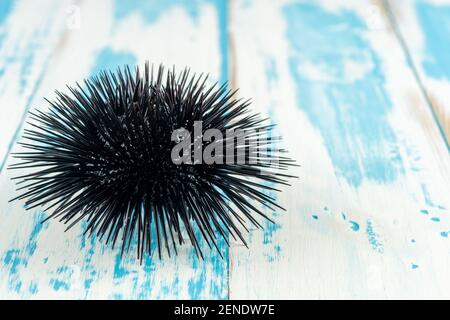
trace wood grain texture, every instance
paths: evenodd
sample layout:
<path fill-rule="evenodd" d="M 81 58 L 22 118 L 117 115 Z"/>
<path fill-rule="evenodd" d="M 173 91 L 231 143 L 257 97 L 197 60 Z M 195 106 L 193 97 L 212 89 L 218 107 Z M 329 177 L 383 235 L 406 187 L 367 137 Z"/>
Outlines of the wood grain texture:
<path fill-rule="evenodd" d="M 10 172 L 3 167 L 0 172 L 0 298 L 51 299 L 154 299 L 177 298 L 201 299 L 282 298 L 449 298 L 450 274 L 450 220 L 449 215 L 450 155 L 437 121 L 437 105 L 445 105 L 446 78 L 435 75 L 446 70 L 446 62 L 434 45 L 414 35 L 429 33 L 427 23 L 416 19 L 417 7 L 442 5 L 442 0 L 405 1 L 405 12 L 392 4 L 393 19 L 382 1 L 356 0 L 317 1 L 305 0 L 124 1 L 120 0 L 40 1 L 0 1 L 0 153 L 6 165 L 13 162 L 8 152 L 17 148 L 27 109 L 47 107 L 42 97 L 54 98 L 54 91 L 105 69 L 125 64 L 143 64 L 146 60 L 180 68 L 189 65 L 194 72 L 210 72 L 211 81 L 229 79 L 233 87 L 240 87 L 240 96 L 253 98 L 253 108 L 270 117 L 284 138 L 284 145 L 303 167 L 293 170 L 300 178 L 276 197 L 288 212 L 269 213 L 277 224 L 266 224 L 265 230 L 251 230 L 249 250 L 233 242 L 229 250 L 221 243 L 226 259 L 207 249 L 205 261 L 199 261 L 190 247 L 183 247 L 176 258 L 148 259 L 139 266 L 132 251 L 122 261 L 117 252 L 82 234 L 83 224 L 65 233 L 64 226 L 55 221 L 38 224 L 47 214 L 39 210 L 26 211 L 19 202 L 7 202 L 16 194 Z M 430 56 L 434 57 L 432 73 L 425 66 Z M 402 46 L 397 30 L 409 41 Z M 430 109 L 429 96 L 437 101 Z"/>
<path fill-rule="evenodd" d="M 19 123 L 23 122 L 27 111 L 30 107 L 48 65 L 50 57 L 65 26 L 66 11 L 69 1 L 23 1 L 3 0 L 0 5 L 0 133 L 2 138 L 0 142 L 0 171 L 4 166 L 7 155 L 18 136 L 17 128 Z"/>
<path fill-rule="evenodd" d="M 199 299 L 206 298 L 223 299 L 228 297 L 228 270 L 227 249 L 221 244 L 225 252 L 225 260 L 220 259 L 217 253 L 211 252 L 204 261 L 197 260 L 193 250 L 184 245 L 176 258 L 146 259 L 142 265 L 136 262 L 134 250 L 121 261 L 117 251 L 103 246 L 93 239 L 81 236 L 84 226 L 80 226 L 64 233 L 65 226 L 55 221 L 41 225 L 39 221 L 47 214 L 38 210 L 27 212 L 19 202 L 6 202 L 15 194 L 10 171 L 2 170 L 0 178 L 0 217 L 3 226 L 7 226 L 0 235 L 0 298 L 50 298 L 77 299 L 81 298 L 114 299 L 182 298 Z M 183 1 L 79 1 L 74 8 L 70 6 L 72 27 L 65 29 L 39 83 L 34 84 L 36 92 L 31 105 L 43 109 L 46 105 L 42 97 L 54 98 L 53 89 L 64 90 L 65 84 L 72 84 L 105 68 L 115 68 L 124 64 L 143 65 L 146 60 L 180 68 L 189 65 L 194 72 L 209 71 L 212 81 L 223 80 L 226 76 L 226 33 L 225 29 L 226 7 L 224 2 Z M 17 19 L 18 24 L 23 17 L 15 17 L 16 11 L 12 10 L 8 19 Z M 43 47 L 46 43 L 47 38 L 37 39 Z M 21 126 L 17 120 L 10 125 Z"/>
<path fill-rule="evenodd" d="M 298 172 L 300 179 L 278 197 L 288 212 L 276 214 L 277 225 L 268 224 L 264 233 L 253 232 L 250 250 L 235 245 L 230 252 L 230 298 L 448 298 L 450 258 L 448 232 L 450 228 L 449 211 L 450 200 L 448 192 L 450 167 L 449 154 L 400 45 L 378 3 L 365 1 L 233 1 L 230 11 L 235 49 L 236 84 L 242 93 L 254 97 L 253 105 L 276 122 L 288 148 L 302 166 Z"/>
<path fill-rule="evenodd" d="M 418 81 L 422 86 L 427 98 L 427 102 L 432 110 L 449 147 L 450 137 L 450 62 L 448 55 L 450 48 L 448 41 L 448 37 L 450 33 L 450 1 L 446 0 L 412 0 L 403 2 L 386 0 L 384 4 L 390 12 L 398 30 L 398 36 L 405 46 L 410 56 L 410 62 L 411 66 L 417 73 Z"/>

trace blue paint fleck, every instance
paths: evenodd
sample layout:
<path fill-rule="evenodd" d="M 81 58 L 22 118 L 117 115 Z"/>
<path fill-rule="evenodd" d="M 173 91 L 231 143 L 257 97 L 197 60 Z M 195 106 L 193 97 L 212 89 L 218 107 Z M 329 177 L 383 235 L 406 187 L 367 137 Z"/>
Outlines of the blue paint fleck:
<path fill-rule="evenodd" d="M 51 278 L 49 283 L 53 288 L 56 291 L 63 290 L 67 291 L 70 289 L 71 283 L 71 278 L 74 272 L 73 268 L 68 266 L 59 266 L 54 273 L 55 277 Z"/>
<path fill-rule="evenodd" d="M 345 213 L 342 212 L 341 215 L 342 219 L 345 220 L 346 220 L 346 216 Z"/>
<path fill-rule="evenodd" d="M 275 252 L 279 254 L 281 252 L 281 248 L 280 245 L 275 245 L 274 248 Z"/>
<path fill-rule="evenodd" d="M 37 247 L 37 237 L 39 233 L 40 233 L 44 226 L 45 225 L 41 223 L 45 218 L 46 217 L 44 213 L 40 211 L 37 211 L 33 220 L 34 226 L 30 235 L 29 241 L 26 247 L 27 253 L 30 257 L 31 256 L 33 255 Z M 48 223 L 46 223 L 44 228 L 48 228 Z"/>
<path fill-rule="evenodd" d="M 84 287 L 86 291 L 87 289 L 87 292 L 90 288 L 94 280 L 95 279 L 90 278 L 92 279 L 86 279 L 84 282 Z"/>
<path fill-rule="evenodd" d="M 125 276 L 129 274 L 128 270 L 123 266 L 123 261 L 122 261 L 120 253 L 118 254 L 117 254 L 115 258 L 114 269 L 114 278 L 117 279 L 121 279 L 125 277 Z"/>
<path fill-rule="evenodd" d="M 421 213 L 425 215 L 428 215 L 429 214 L 428 210 L 424 209 L 419 211 L 421 212 Z"/>
<path fill-rule="evenodd" d="M 440 233 L 441 236 L 447 238 L 449 234 L 449 232 L 443 231 Z"/>
<path fill-rule="evenodd" d="M 416 243 L 416 240 L 415 239 L 411 239 L 411 243 Z"/>
<path fill-rule="evenodd" d="M 419 266 L 416 264 L 412 263 L 411 266 L 412 269 L 417 269 Z"/>
<path fill-rule="evenodd" d="M 64 290 L 68 291 L 70 288 L 70 284 L 71 283 L 67 282 L 57 279 L 51 279 L 50 281 L 50 285 L 52 286 L 55 291 Z"/>
<path fill-rule="evenodd" d="M 22 286 L 22 281 L 18 281 L 20 282 L 17 282 L 15 287 L 14 290 L 16 293 L 19 293 Z"/>
<path fill-rule="evenodd" d="M 349 221 L 351 229 L 356 232 L 359 231 L 360 227 L 358 223 L 354 221 Z"/>
<path fill-rule="evenodd" d="M 273 252 L 267 253 L 264 254 L 264 255 L 267 259 L 268 262 L 271 263 L 275 261 L 280 257 L 281 250 L 281 246 L 279 245 L 275 245 L 273 248 Z"/>
<path fill-rule="evenodd" d="M 111 295 L 111 299 L 114 300 L 123 300 L 123 295 L 119 293 L 115 293 Z"/>
<path fill-rule="evenodd" d="M 318 220 L 318 216 L 316 215 L 312 215 L 312 218 L 316 220 Z"/>
<path fill-rule="evenodd" d="M 388 118 L 392 105 L 385 88 L 385 79 L 380 59 L 371 47 L 365 37 L 366 23 L 352 12 L 342 10 L 336 13 L 323 10 L 317 5 L 309 3 L 296 3 L 285 6 L 283 11 L 287 24 L 287 35 L 292 53 L 289 59 L 290 72 L 295 81 L 299 106 L 307 115 L 311 123 L 319 129 L 337 175 L 346 179 L 350 185 L 357 187 L 366 179 L 380 183 L 394 182 L 398 175 L 404 173 L 403 163 L 397 146 L 397 138 L 389 123 Z M 346 73 L 346 64 L 348 60 L 369 67 L 359 79 L 352 81 L 344 81 Z M 306 64 L 315 66 L 326 71 L 329 80 L 311 79 L 299 69 Z"/>
<path fill-rule="evenodd" d="M 38 287 L 37 283 L 36 283 L 32 281 L 31 283 L 30 281 L 29 290 L 29 291 L 31 295 L 35 295 L 38 291 Z"/>
<path fill-rule="evenodd" d="M 447 209 L 443 206 L 439 204 L 434 203 L 434 201 L 432 201 L 431 196 L 426 185 L 422 183 L 421 186 L 422 191 L 426 205 L 433 208 L 437 208 L 443 210 Z"/>
<path fill-rule="evenodd" d="M 272 223 L 270 222 L 268 223 L 267 224 L 264 233 L 263 240 L 263 244 L 267 245 L 272 243 L 273 234 L 280 229 L 281 229 L 281 225 L 276 223 Z"/>
<path fill-rule="evenodd" d="M 440 218 L 438 217 L 432 217 L 430 220 L 434 222 L 440 222 Z"/>
<path fill-rule="evenodd" d="M 366 233 L 370 244 L 373 250 L 377 251 L 379 253 L 383 253 L 384 251 L 384 246 L 380 239 L 379 235 L 375 232 L 373 222 L 369 219 L 367 222 Z"/>

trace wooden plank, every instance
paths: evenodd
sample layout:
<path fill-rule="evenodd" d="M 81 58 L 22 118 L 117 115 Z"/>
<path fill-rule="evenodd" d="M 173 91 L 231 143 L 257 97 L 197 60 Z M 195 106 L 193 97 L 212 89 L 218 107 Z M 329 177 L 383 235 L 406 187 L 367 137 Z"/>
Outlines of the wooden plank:
<path fill-rule="evenodd" d="M 417 77 L 427 97 L 427 102 L 432 110 L 436 119 L 440 126 L 442 133 L 446 138 L 448 147 L 450 139 L 450 66 L 448 56 L 449 49 L 448 42 L 448 35 L 450 31 L 450 1 L 446 0 L 415 0 L 402 3 L 395 1 L 385 1 L 385 5 L 392 17 L 397 28 L 398 36 L 404 43 L 405 48 L 410 56 L 412 66 L 417 73 Z"/>
<path fill-rule="evenodd" d="M 55 221 L 41 225 L 37 222 L 47 214 L 39 211 L 26 212 L 18 202 L 6 203 L 15 194 L 13 183 L 9 180 L 11 172 L 3 170 L 0 177 L 0 217 L 2 224 L 7 226 L 0 236 L 0 298 L 77 298 L 115 299 L 182 298 L 201 299 L 208 298 L 223 299 L 228 297 L 228 268 L 227 249 L 221 244 L 225 254 L 225 260 L 220 259 L 218 253 L 206 251 L 206 261 L 198 260 L 190 246 L 183 246 L 177 257 L 146 259 L 141 267 L 136 259 L 133 250 L 121 260 L 117 251 L 103 246 L 94 239 L 80 236 L 84 226 L 79 226 L 64 234 L 64 226 Z M 120 1 L 83 1 L 71 11 L 80 15 L 80 26 L 67 31 L 49 63 L 44 77 L 38 87 L 32 105 L 45 108 L 42 96 L 54 98 L 53 89 L 64 89 L 65 84 L 72 84 L 104 68 L 114 68 L 125 63 L 142 65 L 147 60 L 155 64 L 176 65 L 179 69 L 189 65 L 194 72 L 210 72 L 212 81 L 225 79 L 227 68 L 226 39 L 226 3 L 222 1 L 170 1 L 166 2 Z"/>
<path fill-rule="evenodd" d="M 256 1 L 238 0 L 232 2 L 230 10 L 235 78 L 235 84 L 244 96 L 253 97 L 253 107 L 268 115 L 278 124 L 286 146 L 302 167 L 295 172 L 301 177 L 277 197 L 288 212 L 275 213 L 276 225 L 267 224 L 265 232 L 252 231 L 250 250 L 234 244 L 230 253 L 230 298 L 450 298 L 449 212 L 450 159 L 447 148 L 402 49 L 379 3 L 366 1 Z"/>
<path fill-rule="evenodd" d="M 18 135 L 17 128 L 24 119 L 26 113 L 35 97 L 37 89 L 48 65 L 50 56 L 66 26 L 67 17 L 66 10 L 70 1 L 62 1 L 48 0 L 39 2 L 33 1 L 21 1 L 3 0 L 0 5 L 0 132 L 2 138 L 0 142 L 0 171 L 4 166 L 6 157 Z"/>

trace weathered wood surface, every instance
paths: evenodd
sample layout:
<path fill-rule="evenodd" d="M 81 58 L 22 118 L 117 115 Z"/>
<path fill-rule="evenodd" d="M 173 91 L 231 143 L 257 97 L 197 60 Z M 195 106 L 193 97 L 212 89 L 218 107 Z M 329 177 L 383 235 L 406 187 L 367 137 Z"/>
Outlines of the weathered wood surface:
<path fill-rule="evenodd" d="M 450 140 L 450 63 L 448 58 L 450 27 L 450 0 L 412 0 L 407 2 L 397 1 L 385 1 L 384 5 L 396 23 L 397 35 L 409 54 L 410 65 L 416 73 L 417 80 L 427 99 L 427 103 L 431 109 L 442 132 L 446 137 L 448 148 Z"/>
<path fill-rule="evenodd" d="M 116 299 L 155 298 L 213 298 L 450 298 L 450 223 L 449 212 L 450 158 L 445 138 L 445 118 L 439 110 L 447 109 L 445 42 L 450 16 L 434 8 L 446 1 L 405 1 L 404 8 L 394 1 L 273 1 L 269 0 L 161 1 L 79 1 L 75 3 L 48 0 L 32 1 L 1 1 L 0 9 L 0 116 L 2 134 L 0 153 L 4 160 L 0 176 L 0 298 L 112 298 Z M 27 212 L 19 202 L 7 203 L 15 194 L 10 172 L 4 166 L 12 161 L 9 155 L 20 136 L 26 111 L 34 107 L 45 108 L 43 97 L 54 97 L 53 91 L 104 69 L 126 64 L 143 64 L 144 60 L 209 72 L 213 80 L 228 80 L 245 97 L 253 97 L 253 108 L 272 118 L 285 140 L 285 145 L 303 167 L 293 170 L 300 177 L 277 198 L 288 211 L 273 213 L 276 225 L 267 224 L 265 230 L 253 230 L 249 236 L 250 250 L 234 243 L 229 250 L 221 244 L 226 256 L 222 261 L 217 253 L 208 252 L 205 261 L 198 261 L 190 248 L 184 247 L 176 258 L 148 259 L 140 267 L 132 252 L 121 262 L 117 252 L 81 235 L 83 225 L 63 234 L 64 227 L 54 221 L 40 225 L 39 220 L 47 214 L 38 210 Z M 426 7 L 425 18 L 417 18 L 421 7 Z"/>
<path fill-rule="evenodd" d="M 142 266 L 137 262 L 133 251 L 121 261 L 118 251 L 103 247 L 92 239 L 82 236 L 83 225 L 63 234 L 64 226 L 54 221 L 41 225 L 37 223 L 46 215 L 38 210 L 31 213 L 24 210 L 19 202 L 7 203 L 14 193 L 14 186 L 10 180 L 11 172 L 3 169 L 0 178 L 1 225 L 3 229 L 0 238 L 0 297 L 17 298 L 98 298 L 102 299 L 159 298 L 215 298 L 220 299 L 228 297 L 227 256 L 222 261 L 214 251 L 203 262 L 197 259 L 193 250 L 186 246 L 181 249 L 177 258 L 159 260 L 155 258 L 145 260 Z M 223 80 L 226 76 L 226 56 L 225 11 L 221 2 L 165 2 L 118 1 L 80 1 L 75 6 L 63 5 L 63 11 L 48 10 L 48 21 L 63 15 L 63 32 L 40 81 L 31 102 L 32 107 L 45 107 L 44 97 L 54 97 L 53 89 L 61 89 L 105 68 L 115 68 L 124 64 L 142 64 L 147 60 L 181 68 L 188 65 L 194 70 L 208 70 L 213 80 Z M 17 1 L 6 20 L 13 19 L 20 25 L 29 13 L 24 3 L 20 8 Z M 2 95 L 2 113 L 6 104 L 8 108 L 29 108 L 14 100 Z M 39 39 L 41 46 L 47 45 L 47 38 Z M 18 118 L 15 124 L 18 128 L 21 124 Z M 10 137 L 3 137 L 2 142 L 7 141 Z"/>
<path fill-rule="evenodd" d="M 450 228 L 448 218 L 450 165 L 448 151 L 402 50 L 379 4 L 366 1 L 305 1 L 293 2 L 255 1 L 236 1 L 231 9 L 235 55 L 236 84 L 247 94 L 254 97 L 254 104 L 277 122 L 289 148 L 302 165 L 299 180 L 279 197 L 289 212 L 277 215 L 278 226 L 269 226 L 265 234 L 253 233 L 252 251 L 234 248 L 230 253 L 230 296 L 237 298 L 353 298 L 448 297 L 450 256 L 447 233 Z"/>

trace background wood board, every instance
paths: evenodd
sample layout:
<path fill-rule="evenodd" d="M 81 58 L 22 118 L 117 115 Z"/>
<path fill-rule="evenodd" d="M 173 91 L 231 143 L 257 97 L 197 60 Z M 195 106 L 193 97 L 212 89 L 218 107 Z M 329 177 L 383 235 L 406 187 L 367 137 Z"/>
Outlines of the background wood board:
<path fill-rule="evenodd" d="M 378 4 L 366 1 L 276 1 L 234 1 L 230 10 L 235 57 L 234 67 L 236 87 L 254 98 L 253 106 L 267 114 L 277 123 L 289 149 L 302 166 L 299 172 L 300 179 L 279 196 L 279 200 L 287 209 L 287 213 L 278 213 L 276 226 L 268 225 L 265 234 L 253 232 L 251 250 L 233 246 L 230 255 L 230 298 L 403 298 L 448 297 L 449 274 L 448 211 L 449 160 L 448 152 L 399 44 Z"/>
<path fill-rule="evenodd" d="M 450 1 L 446 0 L 411 0 L 406 2 L 396 1 L 385 1 L 386 6 L 395 19 L 399 37 L 406 47 L 410 56 L 410 62 L 411 66 L 417 73 L 418 80 L 427 96 L 429 106 L 430 105 L 443 133 L 446 137 L 448 147 L 450 139 L 450 65 L 448 57 L 449 48 L 448 37 L 450 33 Z"/>
<path fill-rule="evenodd" d="M 43 97 L 54 97 L 53 89 L 61 89 L 103 69 L 125 64 L 143 64 L 146 60 L 180 68 L 190 66 L 193 71 L 210 73 L 212 81 L 229 79 L 233 87 L 240 87 L 240 96 L 253 98 L 253 108 L 272 118 L 285 140 L 285 145 L 303 167 L 294 170 L 300 177 L 277 198 L 288 212 L 269 213 L 277 220 L 275 225 L 267 224 L 264 231 L 254 230 L 248 235 L 250 250 L 234 243 L 229 251 L 222 242 L 221 249 L 227 254 L 222 261 L 216 252 L 208 251 L 206 261 L 198 261 L 189 247 L 183 247 L 177 258 L 147 259 L 141 267 L 131 251 L 121 262 L 117 252 L 81 235 L 84 225 L 63 234 L 64 227 L 54 221 L 41 225 L 37 222 L 47 214 L 37 210 L 28 213 L 19 202 L 7 203 L 15 194 L 10 172 L 3 169 L 0 175 L 0 220 L 6 231 L 0 234 L 0 298 L 91 298 L 110 299 L 185 298 L 197 299 L 256 298 L 449 298 L 449 200 L 450 165 L 447 147 L 408 55 L 392 25 L 401 22 L 396 13 L 390 18 L 382 1 L 271 1 L 267 0 L 205 1 L 84 1 L 60 3 L 58 10 L 44 10 L 47 16 L 35 22 L 38 27 L 42 21 L 57 21 L 48 36 L 33 41 L 50 45 L 44 50 L 34 49 L 33 72 L 18 72 L 29 79 L 23 90 L 33 92 L 26 95 L 19 94 L 19 81 L 13 82 L 13 71 L 0 40 L 0 65 L 6 72 L 0 74 L 0 84 L 10 86 L 11 95 L 0 94 L 4 156 L 20 135 L 26 110 L 33 107 L 46 108 Z M 30 15 L 27 1 L 17 1 L 7 10 L 0 9 L 0 35 L 7 34 L 11 46 L 22 41 L 15 33 L 31 31 L 23 24 L 23 17 Z M 11 54 L 19 66 L 27 64 L 20 54 Z M 42 9 L 54 5 L 55 1 L 41 0 Z M 4 28 L 6 22 L 17 27 Z M 7 112 L 16 116 L 3 117 Z"/>
<path fill-rule="evenodd" d="M 40 225 L 38 221 L 46 215 L 38 210 L 31 213 L 25 211 L 20 202 L 6 203 L 15 194 L 10 171 L 2 170 L 0 179 L 1 217 L 6 232 L 2 233 L 0 244 L 0 297 L 15 298 L 89 298 L 106 299 L 189 298 L 193 299 L 208 298 L 228 298 L 227 248 L 221 244 L 226 257 L 223 261 L 216 252 L 211 252 L 204 261 L 198 260 L 190 247 L 184 246 L 176 258 L 147 258 L 141 266 L 136 260 L 134 251 L 121 260 L 118 251 L 103 246 L 92 238 L 81 236 L 84 226 L 78 226 L 64 234 L 64 226 L 54 221 Z M 35 107 L 46 108 L 42 97 L 54 97 L 54 89 L 64 90 L 65 84 L 72 84 L 105 68 L 113 68 L 127 64 L 143 66 L 146 60 L 180 68 L 188 66 L 197 71 L 209 70 L 212 80 L 224 80 L 226 67 L 223 21 L 226 10 L 220 2 L 181 2 L 103 1 L 80 1 L 76 7 L 79 12 L 79 27 L 66 29 L 49 63 L 32 103 Z"/>
<path fill-rule="evenodd" d="M 69 7 L 69 1 L 19 1 L 3 0 L 0 7 L 0 131 L 2 139 L 0 141 L 0 169 L 3 169 L 7 156 L 18 136 L 18 124 L 22 122 L 35 96 L 49 62 L 51 56 L 65 26 L 66 11 Z"/>

